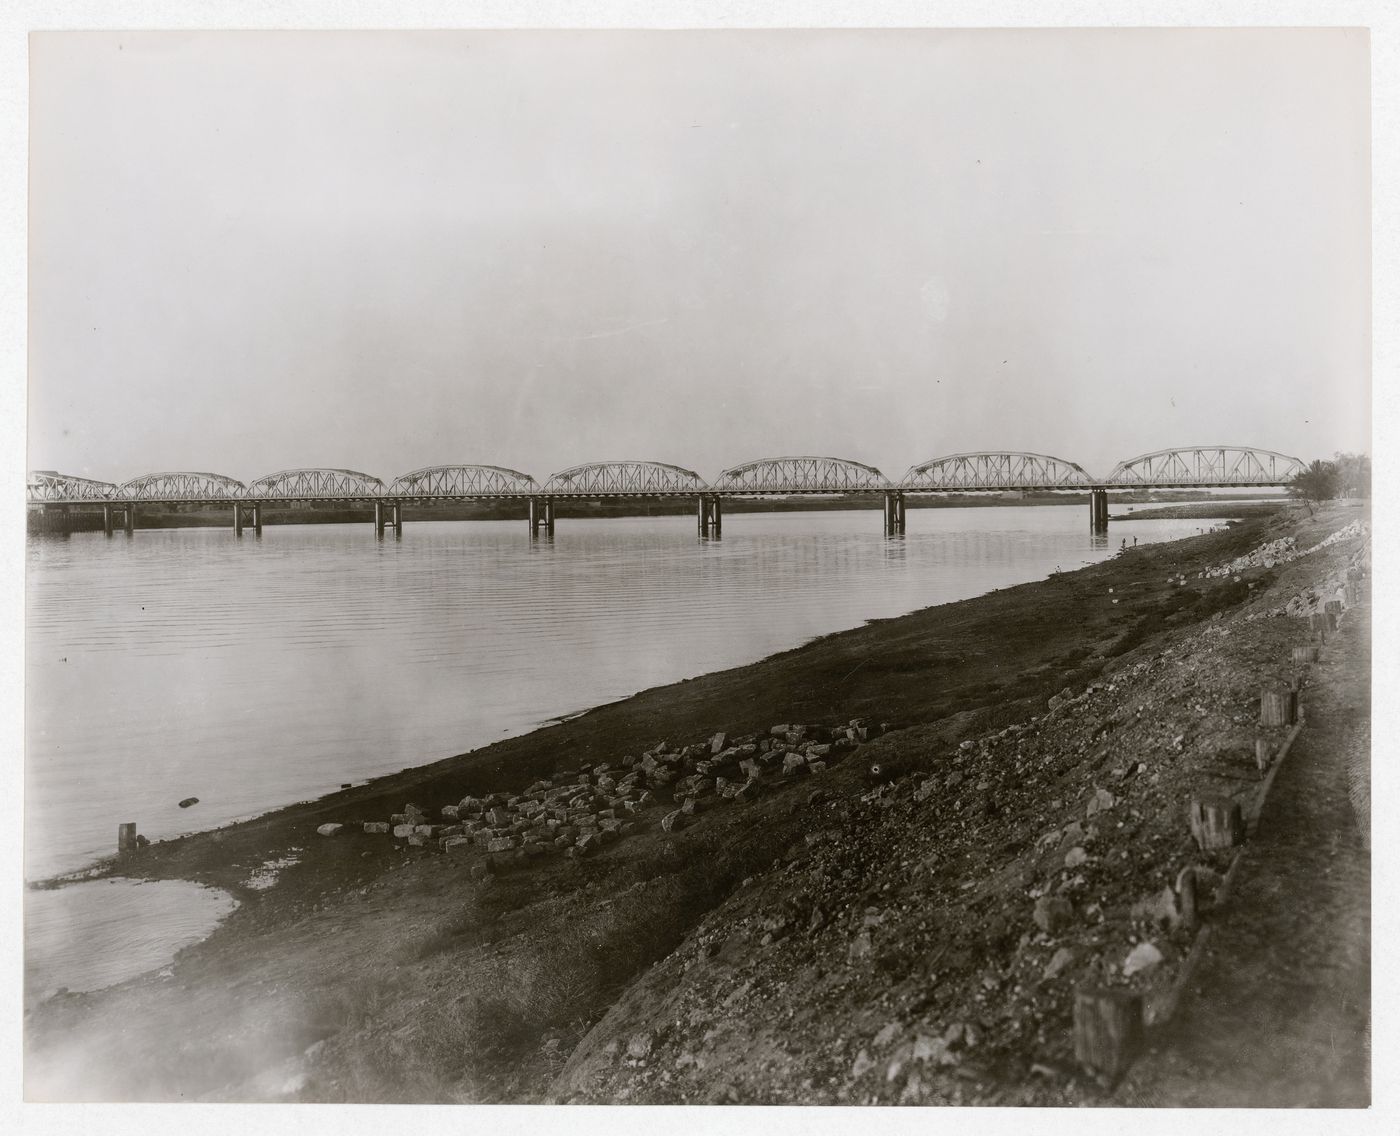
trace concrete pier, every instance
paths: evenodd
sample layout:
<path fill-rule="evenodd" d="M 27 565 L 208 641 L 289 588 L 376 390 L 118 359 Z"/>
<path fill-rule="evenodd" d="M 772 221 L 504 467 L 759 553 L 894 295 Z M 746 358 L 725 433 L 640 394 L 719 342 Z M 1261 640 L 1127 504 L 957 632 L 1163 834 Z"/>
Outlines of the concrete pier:
<path fill-rule="evenodd" d="M 701 495 L 698 499 L 697 517 L 699 537 L 706 539 L 720 539 L 722 535 L 722 510 L 721 499 L 714 495 Z"/>
<path fill-rule="evenodd" d="M 134 532 L 135 505 L 131 503 L 103 504 L 103 530 L 105 535 L 111 536 L 118 522 L 125 533 L 130 534 Z"/>
<path fill-rule="evenodd" d="M 529 510 L 528 515 L 531 538 L 536 538 L 543 534 L 548 537 L 552 538 L 554 533 L 554 503 L 551 497 L 535 497 L 531 496 L 528 503 Z"/>
<path fill-rule="evenodd" d="M 401 504 L 396 501 L 375 501 L 375 525 L 377 538 L 383 539 L 386 527 L 392 527 L 395 539 L 402 539 L 402 523 Z"/>
<path fill-rule="evenodd" d="M 261 502 L 235 502 L 233 506 L 235 535 L 241 537 L 245 526 L 249 525 L 253 527 L 255 535 L 260 536 L 262 532 Z"/>
<path fill-rule="evenodd" d="M 1091 492 L 1090 509 L 1091 531 L 1098 533 L 1107 533 L 1109 522 L 1107 490 L 1095 488 Z"/>
<path fill-rule="evenodd" d="M 884 500 L 884 532 L 886 536 L 904 535 L 906 528 L 906 505 L 904 495 L 898 492 L 885 493 Z"/>

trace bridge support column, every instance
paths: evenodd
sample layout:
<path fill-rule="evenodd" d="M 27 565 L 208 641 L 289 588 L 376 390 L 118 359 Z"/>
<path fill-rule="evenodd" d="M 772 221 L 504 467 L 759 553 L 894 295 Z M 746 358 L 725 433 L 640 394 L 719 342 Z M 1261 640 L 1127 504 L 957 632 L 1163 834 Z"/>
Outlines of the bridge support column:
<path fill-rule="evenodd" d="M 713 495 L 701 495 L 698 499 L 698 536 L 707 539 L 722 539 L 722 511 L 721 498 Z"/>
<path fill-rule="evenodd" d="M 104 504 L 102 508 L 103 512 L 103 530 L 105 535 L 109 537 L 113 535 L 113 523 L 112 506 L 109 504 Z"/>
<path fill-rule="evenodd" d="M 538 538 L 542 530 L 547 537 L 552 538 L 554 534 L 554 503 L 552 498 L 531 496 L 528 501 L 529 511 L 528 515 L 531 538 Z"/>
<path fill-rule="evenodd" d="M 402 539 L 402 525 L 401 504 L 396 501 L 374 501 L 376 537 L 382 540 L 386 527 L 392 527 L 396 539 Z"/>
<path fill-rule="evenodd" d="M 886 536 L 904 535 L 906 530 L 905 507 L 905 499 L 903 493 L 891 492 L 884 495 L 884 531 Z"/>
<path fill-rule="evenodd" d="M 261 502 L 255 502 L 248 504 L 236 501 L 233 506 L 234 518 L 234 531 L 236 536 L 241 537 L 245 526 L 251 524 L 254 530 L 255 535 L 262 536 Z"/>
<path fill-rule="evenodd" d="M 1091 489 L 1090 509 L 1091 531 L 1098 533 L 1107 533 L 1109 521 L 1107 491 L 1103 489 Z"/>
<path fill-rule="evenodd" d="M 122 506 L 123 514 L 123 528 L 125 533 L 129 535 L 134 533 L 136 507 L 134 502 L 128 502 Z"/>

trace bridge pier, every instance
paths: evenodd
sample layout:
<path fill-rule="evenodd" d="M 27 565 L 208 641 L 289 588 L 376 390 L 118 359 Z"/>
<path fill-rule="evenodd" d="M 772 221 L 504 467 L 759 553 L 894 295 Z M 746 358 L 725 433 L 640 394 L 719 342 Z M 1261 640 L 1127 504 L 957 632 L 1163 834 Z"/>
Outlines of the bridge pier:
<path fill-rule="evenodd" d="M 542 530 L 547 537 L 552 538 L 554 534 L 554 503 L 552 497 L 539 497 L 531 496 L 528 502 L 528 517 L 531 538 L 538 538 Z"/>
<path fill-rule="evenodd" d="M 402 525 L 401 504 L 396 501 L 374 501 L 376 537 L 382 540 L 386 527 L 392 527 L 395 539 L 402 539 Z"/>
<path fill-rule="evenodd" d="M 253 527 L 255 535 L 262 536 L 261 502 L 244 503 L 235 501 L 233 505 L 233 519 L 235 535 L 241 537 L 245 526 L 249 524 Z"/>
<path fill-rule="evenodd" d="M 903 494 L 898 492 L 885 493 L 884 500 L 884 531 L 886 536 L 904 535 L 906 530 L 905 499 Z"/>
<path fill-rule="evenodd" d="M 1096 488 L 1091 490 L 1090 507 L 1091 531 L 1095 533 L 1106 533 L 1109 525 L 1108 503 L 1107 490 Z"/>
<path fill-rule="evenodd" d="M 698 535 L 703 539 L 722 539 L 722 511 L 721 498 L 714 495 L 700 495 L 698 499 L 697 519 L 698 523 Z"/>
<path fill-rule="evenodd" d="M 105 535 L 109 536 L 113 534 L 116 524 L 120 523 L 124 532 L 131 535 L 134 530 L 134 523 L 135 505 L 131 503 L 103 504 L 103 530 Z M 120 513 L 120 521 L 115 520 L 118 513 Z"/>

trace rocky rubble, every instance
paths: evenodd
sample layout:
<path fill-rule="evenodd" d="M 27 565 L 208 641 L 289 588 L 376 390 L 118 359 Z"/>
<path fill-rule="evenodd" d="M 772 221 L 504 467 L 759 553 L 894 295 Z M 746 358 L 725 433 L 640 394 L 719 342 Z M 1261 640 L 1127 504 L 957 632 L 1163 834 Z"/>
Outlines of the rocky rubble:
<path fill-rule="evenodd" d="M 772 726 L 766 735 L 752 734 L 732 738 L 723 731 L 695 744 L 673 745 L 664 739 L 639 756 L 623 756 L 615 763 L 598 763 L 557 770 L 551 777 L 535 781 L 516 794 L 493 793 L 483 797 L 468 796 L 438 808 L 440 821 L 434 822 L 427 811 L 411 803 L 385 821 L 321 824 L 318 835 L 333 837 L 357 828 L 365 834 L 388 835 L 413 847 L 429 847 L 453 854 L 481 851 L 493 866 L 506 860 L 525 861 L 553 855 L 584 856 L 645 828 L 661 812 L 657 825 L 666 834 L 682 829 L 700 814 L 721 804 L 753 802 L 773 783 L 820 774 L 857 747 L 889 731 L 894 725 L 857 717 L 844 726 L 784 723 Z"/>
<path fill-rule="evenodd" d="M 1369 522 L 1356 519 L 1317 543 L 1305 549 L 1299 549 L 1296 536 L 1282 537 L 1266 543 L 1244 555 L 1204 570 L 1200 574 L 1200 578 L 1216 578 L 1231 577 L 1251 568 L 1272 568 L 1292 561 L 1302 556 L 1313 554 L 1341 542 L 1369 534 Z"/>

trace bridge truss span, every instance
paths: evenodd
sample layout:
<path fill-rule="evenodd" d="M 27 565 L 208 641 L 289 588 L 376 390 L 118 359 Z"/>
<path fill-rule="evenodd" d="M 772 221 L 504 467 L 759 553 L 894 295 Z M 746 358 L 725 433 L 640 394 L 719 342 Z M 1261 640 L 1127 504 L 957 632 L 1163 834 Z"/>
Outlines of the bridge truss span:
<path fill-rule="evenodd" d="M 262 477 L 248 484 L 246 496 L 262 500 L 316 500 L 337 499 L 368 500 L 384 496 L 385 486 L 381 480 L 371 475 L 351 470 L 324 468 L 311 468 L 282 471 Z"/>
<path fill-rule="evenodd" d="M 540 492 L 546 496 L 641 496 L 694 495 L 706 492 L 708 487 L 698 473 L 678 466 L 649 461 L 614 461 L 583 464 L 551 475 Z"/>
<path fill-rule="evenodd" d="M 1151 487 L 1174 488 L 1249 486 L 1263 487 L 1284 485 L 1307 467 L 1301 459 L 1272 451 L 1240 446 L 1208 446 L 1164 449 L 1119 462 L 1105 482 L 1110 487 Z"/>
<path fill-rule="evenodd" d="M 30 471 L 26 479 L 26 501 L 30 504 L 63 504 L 107 501 L 118 490 L 115 484 L 53 471 Z"/>
<path fill-rule="evenodd" d="M 243 483 L 225 475 L 205 472 L 165 472 L 149 474 L 133 479 L 116 488 L 113 496 L 124 501 L 196 502 L 201 501 L 225 501 L 242 499 L 248 490 Z"/>
<path fill-rule="evenodd" d="M 758 460 L 733 467 L 722 472 L 710 487 L 713 491 L 738 495 L 747 494 L 793 494 L 867 492 L 887 492 L 893 488 L 888 478 L 874 467 L 846 459 L 831 457 L 785 457 Z"/>
<path fill-rule="evenodd" d="M 390 497 L 427 499 L 442 498 L 474 498 L 536 495 L 542 491 L 540 485 L 528 474 L 508 468 L 486 465 L 446 465 L 422 468 L 397 478 L 387 487 L 385 494 Z"/>
<path fill-rule="evenodd" d="M 1027 452 L 990 451 L 961 453 L 934 458 L 910 468 L 898 486 L 901 491 L 945 491 L 964 492 L 1009 491 L 1032 489 L 1088 488 L 1096 483 L 1080 465 L 1053 456 Z"/>

